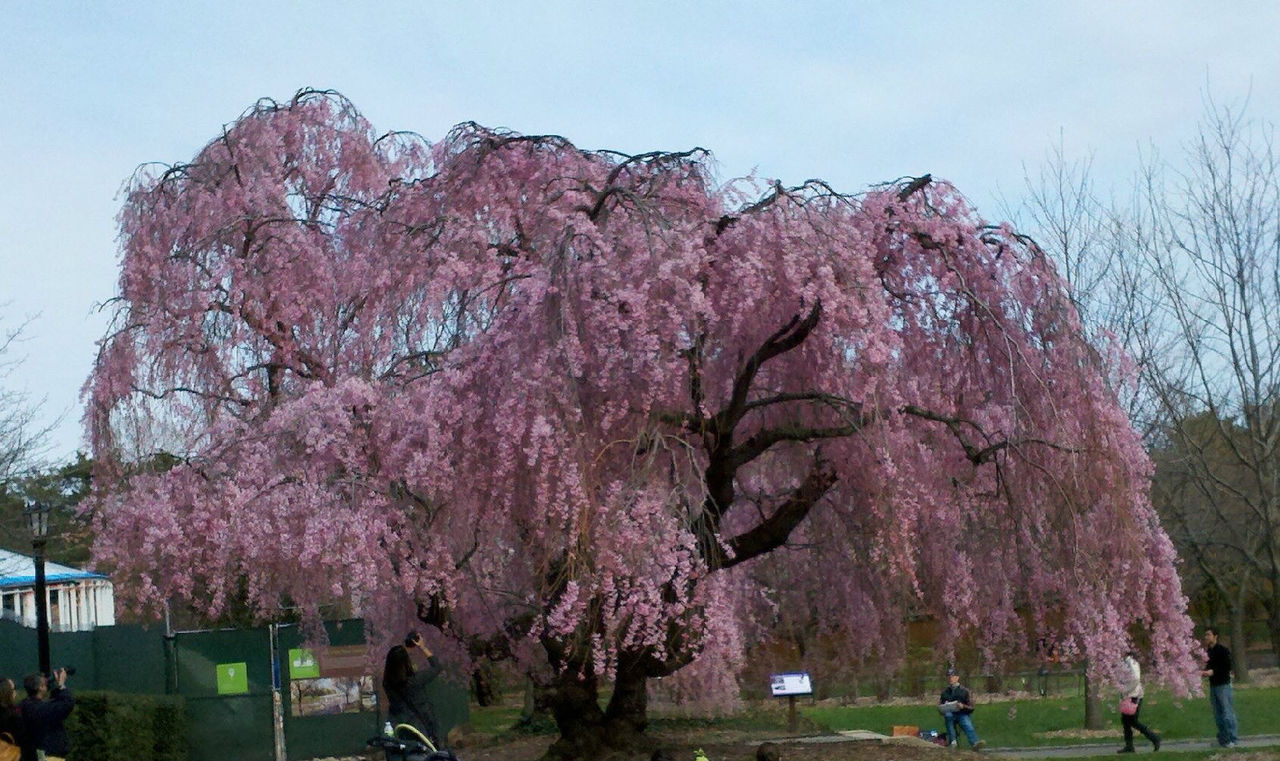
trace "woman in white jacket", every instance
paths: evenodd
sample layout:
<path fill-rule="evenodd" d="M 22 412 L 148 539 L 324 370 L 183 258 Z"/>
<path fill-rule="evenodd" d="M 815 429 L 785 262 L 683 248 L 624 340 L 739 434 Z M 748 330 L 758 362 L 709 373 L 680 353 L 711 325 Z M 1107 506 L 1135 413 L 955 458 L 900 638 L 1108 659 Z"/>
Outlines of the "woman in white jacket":
<path fill-rule="evenodd" d="M 1123 730 L 1124 745 L 1117 753 L 1134 753 L 1133 734 L 1135 728 L 1151 742 L 1155 751 L 1160 750 L 1161 742 L 1160 737 L 1139 721 L 1139 712 L 1144 693 L 1141 681 L 1141 671 L 1134 652 L 1130 651 L 1125 656 L 1120 670 L 1121 678 L 1121 718 Z"/>

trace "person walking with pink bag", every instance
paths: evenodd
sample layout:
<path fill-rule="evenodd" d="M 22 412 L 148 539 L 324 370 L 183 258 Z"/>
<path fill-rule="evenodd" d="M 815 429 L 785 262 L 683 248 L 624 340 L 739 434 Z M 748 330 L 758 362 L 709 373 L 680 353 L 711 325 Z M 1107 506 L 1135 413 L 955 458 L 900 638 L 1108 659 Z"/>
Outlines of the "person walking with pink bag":
<path fill-rule="evenodd" d="M 1123 730 L 1124 745 L 1117 753 L 1135 753 L 1133 738 L 1135 729 L 1152 743 L 1154 751 L 1159 751 L 1161 744 L 1160 737 L 1139 721 L 1139 713 L 1144 694 L 1141 678 L 1141 670 L 1134 652 L 1130 651 L 1125 655 L 1120 668 L 1121 684 L 1120 688 L 1121 694 L 1119 705 Z"/>

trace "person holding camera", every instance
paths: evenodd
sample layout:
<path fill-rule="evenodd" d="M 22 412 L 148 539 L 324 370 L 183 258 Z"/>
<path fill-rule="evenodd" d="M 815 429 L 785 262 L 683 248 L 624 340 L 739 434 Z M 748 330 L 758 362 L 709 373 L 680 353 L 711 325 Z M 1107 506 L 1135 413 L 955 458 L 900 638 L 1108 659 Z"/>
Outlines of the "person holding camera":
<path fill-rule="evenodd" d="M 418 633 L 410 632 L 402 645 L 395 645 L 388 652 L 385 661 L 382 684 L 388 699 L 389 720 L 394 724 L 409 724 L 419 729 L 437 748 L 441 747 L 435 715 L 427 690 L 428 685 L 438 676 L 442 667 Z M 411 651 L 418 651 L 426 661 L 426 666 L 420 670 L 414 664 Z"/>
<path fill-rule="evenodd" d="M 23 761 L 59 761 L 66 756 L 69 750 L 69 741 L 64 722 L 76 705 L 70 691 L 65 685 L 67 670 L 59 667 L 53 673 L 54 688 L 50 692 L 49 679 L 43 674 L 35 673 L 24 677 L 23 684 L 28 696 L 20 705 L 26 732 L 26 743 L 23 749 Z"/>

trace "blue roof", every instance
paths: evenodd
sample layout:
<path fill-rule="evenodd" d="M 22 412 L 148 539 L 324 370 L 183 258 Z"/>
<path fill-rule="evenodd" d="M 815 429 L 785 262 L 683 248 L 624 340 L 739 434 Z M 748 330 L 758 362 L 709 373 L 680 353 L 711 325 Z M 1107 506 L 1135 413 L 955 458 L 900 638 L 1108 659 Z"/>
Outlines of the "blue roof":
<path fill-rule="evenodd" d="M 82 572 L 73 573 L 46 574 L 46 584 L 95 579 L 105 579 L 106 575 L 90 572 Z M 10 576 L 0 577 L 0 588 L 25 587 L 34 586 L 36 577 L 32 576 Z"/>
<path fill-rule="evenodd" d="M 35 580 L 34 560 L 31 556 L 0 549 L 0 588 L 24 588 L 34 586 Z M 98 573 L 70 567 L 52 562 L 46 562 L 46 583 L 50 584 L 102 579 L 107 579 L 105 575 Z"/>

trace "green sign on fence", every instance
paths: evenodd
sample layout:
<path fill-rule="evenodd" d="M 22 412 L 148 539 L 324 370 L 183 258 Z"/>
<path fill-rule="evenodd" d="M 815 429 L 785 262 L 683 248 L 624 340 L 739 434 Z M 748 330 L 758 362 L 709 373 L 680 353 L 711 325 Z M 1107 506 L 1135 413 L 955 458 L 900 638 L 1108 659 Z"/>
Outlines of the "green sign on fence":
<path fill-rule="evenodd" d="M 216 665 L 216 678 L 218 695 L 248 694 L 248 680 L 246 662 L 220 664 Z"/>
<path fill-rule="evenodd" d="M 320 668 L 319 663 L 311 649 L 302 648 L 288 649 L 290 679 L 304 679 L 320 677 Z"/>

